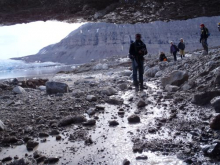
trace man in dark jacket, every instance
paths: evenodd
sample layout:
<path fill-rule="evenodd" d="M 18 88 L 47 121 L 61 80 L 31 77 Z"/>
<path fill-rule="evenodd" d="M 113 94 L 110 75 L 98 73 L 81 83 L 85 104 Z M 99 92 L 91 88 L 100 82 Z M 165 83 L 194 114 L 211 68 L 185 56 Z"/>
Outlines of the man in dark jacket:
<path fill-rule="evenodd" d="M 185 57 L 185 44 L 183 39 L 181 37 L 180 42 L 178 45 L 178 48 L 180 52 L 181 58 Z"/>
<path fill-rule="evenodd" d="M 177 53 L 179 50 L 175 44 L 174 45 L 172 41 L 171 40 L 170 53 L 173 54 L 174 58 L 174 61 L 177 61 L 177 56 L 176 58 Z"/>
<path fill-rule="evenodd" d="M 201 31 L 200 44 L 201 42 L 204 49 L 204 53 L 202 54 L 207 55 L 208 53 L 208 45 L 207 40 L 209 36 L 209 32 L 207 28 L 206 28 L 204 24 L 202 24 L 200 25 Z"/>
<path fill-rule="evenodd" d="M 166 56 L 164 52 L 161 52 L 159 59 L 160 62 L 164 61 L 168 61 Z"/>
<path fill-rule="evenodd" d="M 136 89 L 137 90 L 139 90 L 139 84 L 142 91 L 144 88 L 143 83 L 144 65 L 144 55 L 148 54 L 147 53 L 147 50 L 146 45 L 142 42 L 140 34 L 136 34 L 136 41 L 130 45 L 129 53 L 132 60 L 133 76 L 133 82 Z M 137 76 L 137 71 L 139 71 L 139 81 L 138 83 Z"/>

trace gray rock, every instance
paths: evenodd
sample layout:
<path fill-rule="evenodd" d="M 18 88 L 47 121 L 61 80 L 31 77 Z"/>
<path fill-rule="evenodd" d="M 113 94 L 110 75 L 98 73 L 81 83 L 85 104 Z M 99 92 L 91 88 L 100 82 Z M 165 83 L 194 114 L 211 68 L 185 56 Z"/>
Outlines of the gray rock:
<path fill-rule="evenodd" d="M 218 96 L 220 96 L 220 91 L 208 91 L 204 92 L 198 93 L 193 96 L 192 103 L 193 103 L 197 105 L 204 105 L 209 104 L 212 99 Z"/>
<path fill-rule="evenodd" d="M 26 94 L 26 92 L 22 87 L 18 86 L 14 88 L 13 87 L 13 92 L 17 94 Z"/>
<path fill-rule="evenodd" d="M 178 86 L 170 85 L 166 85 L 165 90 L 169 92 L 175 92 L 179 90 L 179 87 Z"/>
<path fill-rule="evenodd" d="M 181 88 L 183 91 L 187 91 L 191 89 L 192 87 L 189 83 L 185 83 Z"/>
<path fill-rule="evenodd" d="M 49 137 L 49 134 L 47 133 L 41 132 L 40 134 L 39 132 L 39 137 L 43 138 L 44 137 Z"/>
<path fill-rule="evenodd" d="M 158 71 L 155 75 L 156 78 L 157 76 L 157 78 L 162 76 L 163 74 L 163 72 L 162 71 Z"/>
<path fill-rule="evenodd" d="M 33 149 L 39 145 L 39 143 L 35 141 L 29 140 L 27 143 L 26 147 L 28 151 L 32 151 Z"/>
<path fill-rule="evenodd" d="M 120 75 L 123 76 L 129 77 L 132 73 L 133 72 L 129 70 L 125 70 L 121 72 Z"/>
<path fill-rule="evenodd" d="M 220 97 L 215 97 L 215 98 L 211 100 L 211 105 L 216 109 L 214 110 L 218 113 L 220 113 Z"/>
<path fill-rule="evenodd" d="M 106 88 L 102 89 L 101 92 L 103 94 L 109 96 L 115 95 L 117 92 L 118 91 L 113 88 L 109 87 Z"/>
<path fill-rule="evenodd" d="M 141 99 L 141 100 L 138 101 L 137 106 L 141 108 L 141 107 L 145 107 L 146 106 L 146 102 L 145 101 Z"/>
<path fill-rule="evenodd" d="M 59 158 L 53 157 L 49 158 L 47 158 L 44 162 L 44 164 L 53 164 L 58 162 L 59 160 Z"/>
<path fill-rule="evenodd" d="M 183 84 L 184 82 L 188 81 L 189 76 L 187 72 L 183 71 L 179 71 L 178 70 L 174 71 L 169 75 L 165 77 L 161 78 L 161 82 L 163 87 L 166 87 L 166 85 L 172 85 L 179 86 Z"/>
<path fill-rule="evenodd" d="M 118 86 L 122 91 L 127 90 L 128 86 L 126 83 L 123 83 Z"/>
<path fill-rule="evenodd" d="M 92 102 L 93 101 L 97 101 L 97 100 L 96 96 L 92 95 L 88 95 L 86 98 L 86 100 Z"/>
<path fill-rule="evenodd" d="M 155 77 L 155 74 L 160 70 L 159 66 L 155 66 L 155 67 L 149 69 L 145 72 L 145 76 L 150 77 Z"/>
<path fill-rule="evenodd" d="M 145 155 L 142 155 L 137 157 L 136 156 L 136 160 L 147 160 L 149 158 Z"/>
<path fill-rule="evenodd" d="M 131 123 L 139 123 L 140 121 L 140 117 L 136 115 L 130 115 L 132 116 L 128 117 L 128 122 Z"/>
<path fill-rule="evenodd" d="M 67 84 L 58 82 L 46 82 L 46 88 L 47 94 L 52 94 L 65 93 L 69 92 L 69 88 Z"/>
<path fill-rule="evenodd" d="M 94 115 L 96 113 L 96 109 L 95 108 L 91 108 L 85 112 L 89 115 Z"/>
<path fill-rule="evenodd" d="M 46 86 L 39 86 L 38 89 L 42 91 L 46 91 Z"/>
<path fill-rule="evenodd" d="M 5 130 L 5 126 L 3 122 L 0 120 L 0 131 L 4 131 Z"/>
<path fill-rule="evenodd" d="M 76 123 L 82 123 L 86 121 L 86 118 L 83 116 L 69 116 L 65 118 L 60 121 L 58 125 L 62 127 L 62 126 L 66 126 Z"/>
<path fill-rule="evenodd" d="M 123 104 L 123 99 L 122 99 L 118 97 L 110 97 L 106 102 L 109 104 L 115 105 L 119 105 Z"/>
<path fill-rule="evenodd" d="M 60 134 L 58 130 L 52 130 L 50 133 L 50 135 L 54 136 L 55 135 L 59 135 Z"/>

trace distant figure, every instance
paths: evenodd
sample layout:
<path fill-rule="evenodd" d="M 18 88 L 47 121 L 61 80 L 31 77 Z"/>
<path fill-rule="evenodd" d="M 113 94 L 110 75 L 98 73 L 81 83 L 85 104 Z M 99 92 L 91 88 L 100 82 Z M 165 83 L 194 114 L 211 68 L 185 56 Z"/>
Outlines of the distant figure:
<path fill-rule="evenodd" d="M 206 25 L 202 24 L 200 25 L 201 31 L 200 44 L 201 42 L 204 49 L 203 55 L 207 55 L 208 53 L 208 45 L 207 40 L 210 35 L 209 30 L 204 26 Z"/>
<path fill-rule="evenodd" d="M 180 52 L 181 58 L 185 57 L 185 44 L 183 39 L 181 37 L 180 42 L 178 45 L 178 48 Z"/>
<path fill-rule="evenodd" d="M 220 32 L 220 23 L 218 23 L 218 28 Z"/>
<path fill-rule="evenodd" d="M 133 83 L 137 92 L 139 89 L 139 84 L 140 86 L 140 90 L 142 90 L 144 89 L 143 82 L 144 64 L 144 55 L 148 54 L 147 53 L 147 50 L 146 45 L 142 42 L 141 38 L 141 34 L 136 34 L 135 39 L 136 37 L 136 41 L 133 43 L 131 43 L 129 51 L 129 56 L 132 60 L 133 76 Z M 138 83 L 137 76 L 137 71 L 139 71 L 139 81 Z"/>
<path fill-rule="evenodd" d="M 163 52 L 161 52 L 159 59 L 159 61 L 162 61 L 160 62 L 164 61 L 168 61 L 166 55 L 165 57 L 165 53 Z"/>
<path fill-rule="evenodd" d="M 170 43 L 171 43 L 170 49 L 170 53 L 173 54 L 174 58 L 174 61 L 177 61 L 177 56 L 176 58 L 177 53 L 179 50 L 175 44 L 171 41 Z"/>

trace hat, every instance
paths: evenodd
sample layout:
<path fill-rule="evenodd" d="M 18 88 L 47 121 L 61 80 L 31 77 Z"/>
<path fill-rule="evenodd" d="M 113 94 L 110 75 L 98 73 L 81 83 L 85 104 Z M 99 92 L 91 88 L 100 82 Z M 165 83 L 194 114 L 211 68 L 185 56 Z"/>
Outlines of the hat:
<path fill-rule="evenodd" d="M 141 38 L 141 34 L 137 33 L 139 34 L 136 34 L 136 38 L 137 37 Z"/>
<path fill-rule="evenodd" d="M 203 27 L 206 25 L 202 24 L 199 26 Z"/>

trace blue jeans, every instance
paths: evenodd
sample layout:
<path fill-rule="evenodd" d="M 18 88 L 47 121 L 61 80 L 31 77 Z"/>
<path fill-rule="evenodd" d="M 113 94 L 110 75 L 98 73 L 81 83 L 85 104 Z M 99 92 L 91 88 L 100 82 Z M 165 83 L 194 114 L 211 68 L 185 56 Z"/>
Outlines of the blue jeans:
<path fill-rule="evenodd" d="M 138 70 L 139 72 L 139 82 L 142 86 L 143 85 L 143 81 L 144 67 L 144 61 L 141 61 L 137 62 L 138 66 L 135 66 L 135 61 L 133 58 L 132 62 L 133 74 L 133 81 L 134 85 L 138 86 L 136 85 L 138 85 L 137 74 Z"/>

